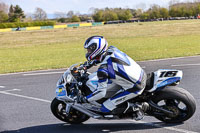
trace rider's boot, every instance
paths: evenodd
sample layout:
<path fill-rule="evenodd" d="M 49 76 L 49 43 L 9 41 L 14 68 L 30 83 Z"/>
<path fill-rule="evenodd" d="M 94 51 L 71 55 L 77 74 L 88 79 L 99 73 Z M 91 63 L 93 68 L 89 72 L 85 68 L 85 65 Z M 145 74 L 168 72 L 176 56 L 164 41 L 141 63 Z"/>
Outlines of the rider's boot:
<path fill-rule="evenodd" d="M 140 103 L 135 103 L 133 107 L 132 105 L 132 108 L 135 113 L 134 112 L 133 117 L 135 120 L 139 120 L 143 119 L 145 112 L 148 111 L 149 107 L 149 104 L 147 102 L 144 102 Z"/>

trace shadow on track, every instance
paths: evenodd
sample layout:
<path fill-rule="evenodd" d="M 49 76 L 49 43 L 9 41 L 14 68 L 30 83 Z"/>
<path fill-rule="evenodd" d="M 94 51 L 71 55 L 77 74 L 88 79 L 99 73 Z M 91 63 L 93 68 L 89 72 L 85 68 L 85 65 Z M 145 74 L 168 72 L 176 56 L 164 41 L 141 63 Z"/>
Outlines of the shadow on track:
<path fill-rule="evenodd" d="M 148 125 L 145 123 L 107 123 L 96 123 L 92 124 L 81 124 L 77 125 L 61 124 L 42 125 L 38 126 L 24 128 L 17 130 L 9 131 L 5 131 L 1 133 L 59 133 L 95 133 L 106 133 L 122 131 L 124 132 L 131 131 L 135 131 L 151 129 L 156 129 L 161 127 L 156 127 L 149 125 Z M 168 126 L 176 126 L 174 125 L 165 125 Z M 162 124 L 160 123 L 154 123 L 157 124 Z"/>

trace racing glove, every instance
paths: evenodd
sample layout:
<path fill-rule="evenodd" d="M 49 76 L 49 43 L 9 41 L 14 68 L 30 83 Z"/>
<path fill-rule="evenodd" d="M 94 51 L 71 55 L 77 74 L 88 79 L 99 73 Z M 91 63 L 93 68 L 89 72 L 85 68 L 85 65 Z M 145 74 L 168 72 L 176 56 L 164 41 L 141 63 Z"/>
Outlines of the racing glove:
<path fill-rule="evenodd" d="M 99 62 L 95 60 L 91 60 L 93 61 L 89 61 L 83 62 L 85 63 L 81 65 L 85 67 L 88 69 L 89 69 L 93 66 L 98 64 Z"/>

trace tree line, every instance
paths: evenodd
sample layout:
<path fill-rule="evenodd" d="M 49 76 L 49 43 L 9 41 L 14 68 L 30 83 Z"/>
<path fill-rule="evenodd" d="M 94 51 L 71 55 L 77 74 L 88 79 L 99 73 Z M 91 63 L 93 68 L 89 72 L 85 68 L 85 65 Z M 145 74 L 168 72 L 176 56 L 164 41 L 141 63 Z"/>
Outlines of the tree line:
<path fill-rule="evenodd" d="M 6 4 L 2 3 L 0 3 L 0 22 L 15 22 L 19 21 L 23 18 L 25 18 L 25 16 L 23 10 L 17 5 L 15 6 L 11 5 L 9 9 L 9 12 L 8 10 L 8 6 Z"/>
<path fill-rule="evenodd" d="M 108 21 L 112 21 L 119 20 L 126 21 L 131 19 L 134 18 L 142 20 L 153 19 L 163 18 L 164 19 L 168 19 L 171 17 L 195 17 L 199 15 L 200 13 L 200 2 L 194 2 L 192 3 L 188 2 L 186 3 L 178 3 L 172 4 L 168 7 L 170 8 L 161 7 L 157 5 L 152 5 L 149 9 L 145 11 L 141 9 L 134 9 L 126 8 L 128 9 L 118 8 L 112 8 L 98 9 L 94 9 L 92 15 L 84 15 L 74 14 L 74 12 L 73 11 L 69 11 L 65 17 L 63 16 L 58 19 L 58 21 L 63 22 L 78 22 L 88 20 L 92 20 L 96 22 Z"/>
<path fill-rule="evenodd" d="M 198 2 L 194 3 L 178 3 L 170 6 L 169 9 L 161 7 L 160 7 L 156 5 L 153 6 L 146 11 L 142 13 L 141 12 L 140 19 L 146 20 L 144 19 L 156 19 L 161 18 L 166 19 L 172 17 L 197 17 L 200 13 L 200 3 Z"/>
<path fill-rule="evenodd" d="M 56 19 L 59 22 L 65 23 L 68 22 L 92 21 L 98 22 L 107 21 L 112 21 L 119 20 L 126 21 L 135 18 L 144 20 L 149 19 L 156 19 L 161 18 L 166 19 L 172 17 L 184 17 L 197 16 L 200 12 L 200 2 L 189 2 L 185 3 L 174 3 L 169 6 L 169 8 L 159 7 L 161 6 L 155 5 L 151 6 L 149 9 L 144 11 L 143 9 L 117 8 L 94 9 L 93 8 L 93 13 L 89 15 L 85 14 L 86 15 L 82 15 L 79 13 L 74 13 L 74 11 L 69 11 L 68 13 L 64 13 L 60 12 L 55 13 Z M 0 22 L 20 22 L 26 20 L 26 21 L 39 20 L 47 20 L 47 14 L 44 10 L 40 8 L 36 8 L 34 13 L 30 16 L 29 15 L 25 15 L 24 12 L 20 6 L 18 5 L 13 6 L 13 5 L 8 6 L 8 5 L 2 2 L 0 2 Z"/>
<path fill-rule="evenodd" d="M 25 17 L 28 21 L 29 20 L 28 17 L 29 19 L 28 15 L 26 16 L 24 12 L 20 6 L 18 5 L 12 6 L 14 5 L 10 5 L 10 7 L 4 3 L 2 2 L 0 2 L 0 20 L 1 24 L 3 22 L 21 22 L 25 20 Z M 40 8 L 36 8 L 34 13 L 31 17 L 31 21 L 33 17 L 34 20 L 45 20 L 47 19 L 47 15 L 45 11 L 44 10 Z"/>
<path fill-rule="evenodd" d="M 171 17 L 191 17 L 191 16 L 195 17 L 199 15 L 200 13 L 200 3 L 179 3 L 177 4 L 172 5 L 168 8 L 161 7 L 157 5 L 155 5 L 151 6 L 148 10 L 144 11 L 141 9 L 123 9 L 119 8 L 109 9 L 110 8 L 102 9 L 96 9 L 92 17 L 93 17 L 94 20 L 98 22 L 101 21 L 105 21 L 124 20 L 129 20 L 134 17 L 142 20 L 151 19 L 156 19 L 160 18 L 167 19 Z"/>

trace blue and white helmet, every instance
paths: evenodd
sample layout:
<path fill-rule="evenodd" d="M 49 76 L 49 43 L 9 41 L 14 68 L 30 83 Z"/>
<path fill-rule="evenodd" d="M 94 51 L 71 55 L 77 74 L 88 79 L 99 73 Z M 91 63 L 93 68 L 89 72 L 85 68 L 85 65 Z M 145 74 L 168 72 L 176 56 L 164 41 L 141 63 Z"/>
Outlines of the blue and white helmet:
<path fill-rule="evenodd" d="M 85 49 L 87 49 L 86 56 L 87 60 L 90 61 L 94 59 L 97 59 L 98 57 L 100 58 L 105 52 L 107 50 L 108 44 L 104 37 L 102 36 L 93 36 L 89 38 L 88 38 L 85 43 L 84 46 Z"/>

